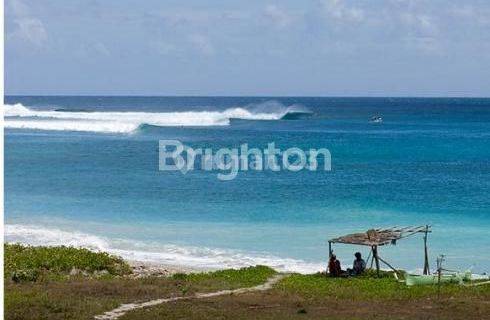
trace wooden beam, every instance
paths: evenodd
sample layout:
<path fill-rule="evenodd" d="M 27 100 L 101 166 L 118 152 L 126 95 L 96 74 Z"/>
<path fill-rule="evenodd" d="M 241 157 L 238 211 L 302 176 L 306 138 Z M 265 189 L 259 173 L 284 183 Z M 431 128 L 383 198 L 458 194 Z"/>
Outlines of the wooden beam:
<path fill-rule="evenodd" d="M 429 227 L 430 226 L 426 225 L 424 237 L 423 236 L 424 242 L 424 269 L 423 274 L 426 275 L 430 274 L 429 265 L 428 251 L 427 242 Z"/>
<path fill-rule="evenodd" d="M 378 255 L 378 259 L 386 265 L 395 272 L 398 272 L 398 270 L 396 269 L 387 262 L 380 257 Z"/>
<path fill-rule="evenodd" d="M 373 253 L 373 257 L 375 262 L 377 275 L 379 278 L 380 274 L 380 267 L 379 262 L 378 249 L 376 245 L 372 247 Z"/>
<path fill-rule="evenodd" d="M 374 268 L 373 267 L 374 260 L 374 256 L 372 247 L 371 246 L 371 250 L 370 254 L 372 254 L 371 258 L 370 269 Z"/>

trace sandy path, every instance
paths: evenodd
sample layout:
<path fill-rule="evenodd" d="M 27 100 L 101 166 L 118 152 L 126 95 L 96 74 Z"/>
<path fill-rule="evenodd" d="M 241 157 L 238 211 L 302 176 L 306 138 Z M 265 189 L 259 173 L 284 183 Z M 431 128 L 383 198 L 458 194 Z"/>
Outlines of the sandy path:
<path fill-rule="evenodd" d="M 246 292 L 265 291 L 271 289 L 274 285 L 287 276 L 289 274 L 277 274 L 270 278 L 264 283 L 254 287 L 242 288 L 230 290 L 221 290 L 216 292 L 204 293 L 198 293 L 191 296 L 156 299 L 140 303 L 133 303 L 123 304 L 117 308 L 94 317 L 97 320 L 110 320 L 117 319 L 132 310 L 154 306 L 159 304 L 181 300 L 186 300 L 207 298 L 212 297 L 226 295 L 239 294 L 248 293 Z"/>

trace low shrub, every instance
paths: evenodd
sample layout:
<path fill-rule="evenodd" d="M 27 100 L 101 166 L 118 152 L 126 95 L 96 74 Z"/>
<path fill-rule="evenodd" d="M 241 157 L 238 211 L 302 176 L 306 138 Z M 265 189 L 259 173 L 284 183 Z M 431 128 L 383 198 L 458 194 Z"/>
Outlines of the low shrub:
<path fill-rule="evenodd" d="M 87 249 L 62 246 L 51 247 L 43 246 L 34 247 L 17 244 L 4 244 L 5 259 L 4 262 L 6 278 L 10 278 L 14 281 L 36 281 L 41 273 L 52 273 L 59 274 L 68 273 L 74 268 L 82 270 L 89 273 L 105 270 L 111 275 L 122 275 L 131 273 L 131 269 L 127 263 L 121 258 L 102 252 L 94 252 Z"/>

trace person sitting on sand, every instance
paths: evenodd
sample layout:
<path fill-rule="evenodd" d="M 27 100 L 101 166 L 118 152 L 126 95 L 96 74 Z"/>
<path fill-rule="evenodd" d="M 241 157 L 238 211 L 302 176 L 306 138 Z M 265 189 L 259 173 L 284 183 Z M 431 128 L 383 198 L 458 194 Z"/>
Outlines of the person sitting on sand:
<path fill-rule="evenodd" d="M 340 277 L 342 273 L 340 262 L 341 261 L 337 260 L 336 255 L 332 254 L 330 258 L 328 267 L 329 275 L 332 277 Z"/>
<path fill-rule="evenodd" d="M 355 255 L 356 259 L 353 262 L 353 268 L 348 271 L 350 271 L 349 274 L 352 275 L 359 275 L 363 273 L 365 271 L 366 267 L 366 263 L 362 258 L 362 256 L 360 252 L 356 252 Z"/>

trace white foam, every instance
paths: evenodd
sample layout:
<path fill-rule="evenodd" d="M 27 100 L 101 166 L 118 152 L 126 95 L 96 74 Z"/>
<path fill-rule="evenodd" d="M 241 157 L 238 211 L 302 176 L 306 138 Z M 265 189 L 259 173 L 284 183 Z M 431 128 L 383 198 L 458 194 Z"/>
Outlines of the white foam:
<path fill-rule="evenodd" d="M 265 112 L 253 112 L 243 108 L 232 108 L 221 111 L 196 111 L 172 112 L 70 112 L 29 109 L 21 104 L 4 105 L 5 123 L 5 128 L 47 130 L 55 130 L 101 132 L 128 133 L 133 131 L 143 124 L 158 126 L 220 126 L 229 125 L 231 118 L 251 120 L 275 120 L 280 119 L 287 111 L 287 107 L 283 110 L 269 113 Z"/>
<path fill-rule="evenodd" d="M 235 250 L 187 246 L 179 246 L 170 244 L 156 246 L 124 239 L 116 239 L 112 240 L 97 236 L 79 232 L 70 232 L 53 228 L 45 228 L 37 226 L 13 224 L 5 224 L 5 242 L 18 243 L 33 245 L 45 245 L 49 246 L 64 245 L 87 248 L 92 250 L 103 251 L 120 256 L 126 259 L 140 261 L 208 269 L 237 268 L 258 265 L 267 265 L 279 271 L 284 271 L 304 273 L 314 273 L 322 270 L 324 266 L 320 263 L 312 263 L 297 259 L 279 257 L 261 253 L 252 253 Z"/>
<path fill-rule="evenodd" d="M 78 232 L 69 232 L 56 229 L 51 229 L 28 225 L 10 224 L 5 224 L 5 241 L 25 244 L 37 246 L 38 245 L 44 245 L 48 246 L 63 245 L 78 247 L 82 247 L 90 249 L 103 251 L 108 249 L 109 245 L 108 241 L 100 237 Z"/>
<path fill-rule="evenodd" d="M 6 128 L 17 129 L 47 130 L 54 131 L 76 131 L 87 132 L 110 133 L 128 133 L 132 132 L 138 128 L 137 124 L 119 122 L 89 121 L 82 120 L 64 121 L 51 121 L 43 120 L 39 121 L 33 120 L 13 120 L 5 119 L 4 123 Z"/>

